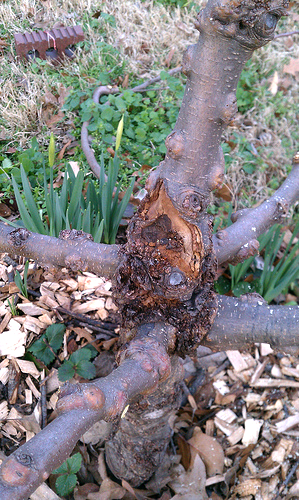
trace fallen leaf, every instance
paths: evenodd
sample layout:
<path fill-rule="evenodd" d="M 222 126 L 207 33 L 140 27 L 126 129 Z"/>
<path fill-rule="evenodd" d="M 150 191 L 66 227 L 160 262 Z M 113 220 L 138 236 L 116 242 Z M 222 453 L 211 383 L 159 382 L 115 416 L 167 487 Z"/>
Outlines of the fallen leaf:
<path fill-rule="evenodd" d="M 203 433 L 199 427 L 195 427 L 194 432 L 192 438 L 188 442 L 191 448 L 191 467 L 197 455 L 199 455 L 205 465 L 208 478 L 209 477 L 223 473 L 224 463 L 224 454 L 223 450 L 221 446 L 216 439 Z"/>
<path fill-rule="evenodd" d="M 116 500 L 121 499 L 125 496 L 126 492 L 126 490 L 108 478 L 105 478 L 101 484 L 100 489 L 100 491 L 96 493 L 89 493 L 87 497 L 87 500 Z"/>
<path fill-rule="evenodd" d="M 286 64 L 283 69 L 283 72 L 286 73 L 290 74 L 297 78 L 296 72 L 297 73 L 299 73 L 299 58 L 295 59 L 291 59 L 289 64 Z M 299 75 L 298 76 L 299 78 Z"/>
<path fill-rule="evenodd" d="M 180 471 L 175 480 L 171 481 L 169 485 L 174 491 L 176 494 L 171 500 L 204 500 L 208 499 L 205 488 L 206 478 L 206 472 L 204 464 L 199 455 L 196 455 L 194 462 L 191 468 L 186 472 L 182 465 L 178 467 L 178 471 Z"/>

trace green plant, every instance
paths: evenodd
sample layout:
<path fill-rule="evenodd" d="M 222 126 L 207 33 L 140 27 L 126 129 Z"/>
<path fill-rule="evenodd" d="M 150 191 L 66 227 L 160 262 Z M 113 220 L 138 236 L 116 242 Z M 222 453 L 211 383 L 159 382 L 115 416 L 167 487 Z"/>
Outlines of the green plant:
<path fill-rule="evenodd" d="M 13 296 L 10 301 L 9 297 L 7 300 L 10 310 L 11 313 L 13 317 L 18 315 L 18 311 L 16 307 L 16 305 L 14 301 L 14 300 Z"/>
<path fill-rule="evenodd" d="M 49 326 L 43 335 L 30 346 L 29 351 L 38 359 L 48 366 L 52 363 L 57 356 L 57 352 L 61 348 L 66 328 L 64 324 L 56 323 Z M 63 382 L 70 379 L 76 374 L 87 379 L 91 379 L 95 377 L 95 367 L 90 361 L 98 352 L 91 346 L 85 346 L 71 354 L 69 359 L 67 360 L 59 367 L 58 372 L 59 380 Z"/>
<path fill-rule="evenodd" d="M 100 103 L 96 104 L 89 95 L 82 96 L 82 92 L 75 90 L 71 92 L 64 106 L 65 110 L 78 113 L 82 122 L 90 120 L 89 129 L 95 137 L 94 146 L 95 152 L 99 154 L 98 144 L 108 146 L 114 145 L 114 137 L 113 133 L 122 116 L 124 117 L 124 129 L 122 141 L 122 147 L 123 155 L 119 155 L 121 162 L 120 169 L 124 177 L 128 171 L 136 171 L 136 165 L 141 166 L 146 165 L 153 167 L 159 164 L 166 152 L 164 141 L 173 128 L 178 114 L 178 109 L 184 90 L 181 80 L 174 76 L 169 75 L 165 70 L 159 74 L 169 88 L 161 90 L 149 90 L 145 93 L 135 93 L 129 90 L 124 90 L 122 95 L 103 96 Z"/>
<path fill-rule="evenodd" d="M 49 326 L 48 326 L 44 334 L 30 346 L 29 350 L 35 357 L 41 361 L 46 365 L 48 365 L 55 359 L 57 351 L 61 348 L 63 342 L 64 334 L 66 328 L 65 325 L 59 323 L 55 323 Z"/>
<path fill-rule="evenodd" d="M 57 494 L 63 496 L 69 495 L 75 487 L 77 483 L 77 477 L 76 475 L 79 470 L 81 466 L 82 460 L 82 455 L 78 452 L 71 457 L 66 460 L 61 466 L 53 471 L 53 474 L 62 474 L 56 479 L 56 483 L 55 483 Z"/>
<path fill-rule="evenodd" d="M 266 299 L 269 303 L 280 294 L 287 290 L 294 281 L 299 278 L 299 241 L 293 244 L 294 240 L 299 233 L 299 221 L 296 225 L 289 242 L 281 254 L 284 234 L 280 225 L 273 226 L 270 230 L 259 238 L 260 246 L 259 250 L 263 253 L 264 257 L 263 268 L 258 270 L 255 265 L 255 257 L 251 257 L 243 262 L 235 266 L 229 264 L 230 280 L 222 276 L 216 281 L 216 290 L 220 293 L 227 293 L 231 290 L 234 295 L 238 297 L 245 293 L 257 292 Z M 251 281 L 246 281 L 249 277 Z"/>
<path fill-rule="evenodd" d="M 44 178 L 45 210 L 39 209 L 34 199 L 29 181 L 24 169 L 21 164 L 21 179 L 26 205 L 24 202 L 17 183 L 14 177 L 12 177 L 13 189 L 23 225 L 31 231 L 58 237 L 60 231 L 64 229 L 74 229 L 81 230 L 92 235 L 96 243 L 102 240 L 108 244 L 114 243 L 119 225 L 133 190 L 134 182 L 134 177 L 122 200 L 118 202 L 118 197 L 121 187 L 121 183 L 117 181 L 120 161 L 116 153 L 114 157 L 109 159 L 107 177 L 105 181 L 105 168 L 103 155 L 101 155 L 101 176 L 97 186 L 95 182 L 89 179 L 87 185 L 86 193 L 84 196 L 84 173 L 80 171 L 75 175 L 71 167 L 67 166 L 61 190 L 54 188 L 53 168 L 50 169 L 50 188 L 48 189 L 46 179 L 46 172 Z M 54 162 L 53 143 L 50 142 L 49 161 Z"/>
<path fill-rule="evenodd" d="M 70 355 L 69 359 L 64 362 L 58 370 L 58 376 L 60 381 L 64 382 L 68 380 L 77 375 L 87 379 L 93 379 L 96 374 L 96 369 L 94 365 L 90 360 L 98 353 L 92 346 L 86 346 L 76 351 Z"/>
<path fill-rule="evenodd" d="M 19 272 L 20 271 L 16 271 L 14 279 L 15 284 L 16 284 L 19 289 L 21 294 L 26 298 L 28 298 L 27 279 L 29 265 L 29 261 L 27 260 L 25 264 L 24 269 L 23 280 L 22 278 Z"/>

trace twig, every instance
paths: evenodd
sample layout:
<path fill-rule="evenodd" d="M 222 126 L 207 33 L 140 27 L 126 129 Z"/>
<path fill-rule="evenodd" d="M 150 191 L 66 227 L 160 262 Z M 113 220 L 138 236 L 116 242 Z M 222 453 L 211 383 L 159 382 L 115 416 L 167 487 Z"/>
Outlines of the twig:
<path fill-rule="evenodd" d="M 40 389 L 41 395 L 40 399 L 41 411 L 41 429 L 45 428 L 47 424 L 47 413 L 46 394 L 46 383 L 44 383 L 45 378 L 44 377 L 45 375 L 43 370 L 42 375 L 43 379 L 41 383 L 40 384 Z"/>
<path fill-rule="evenodd" d="M 95 320 L 84 315 L 70 311 L 60 306 L 55 309 L 58 311 L 76 319 L 81 322 L 89 325 L 93 327 L 98 331 L 105 334 L 111 336 L 109 337 L 114 337 L 118 335 L 114 334 L 116 333 L 111 331 L 118 327 L 119 325 L 115 323 L 104 323 L 112 329 L 104 328 L 103 329 L 103 324 L 97 320 Z"/>
<path fill-rule="evenodd" d="M 289 483 L 296 471 L 299 465 L 299 460 L 297 460 L 291 469 L 285 480 L 283 482 L 276 496 L 275 496 L 273 500 L 277 500 L 284 489 Z"/>
<path fill-rule="evenodd" d="M 297 34 L 299 34 L 299 30 L 294 30 L 296 31 L 289 32 L 278 34 L 274 37 L 274 40 L 278 38 L 286 37 L 287 36 L 291 36 Z"/>

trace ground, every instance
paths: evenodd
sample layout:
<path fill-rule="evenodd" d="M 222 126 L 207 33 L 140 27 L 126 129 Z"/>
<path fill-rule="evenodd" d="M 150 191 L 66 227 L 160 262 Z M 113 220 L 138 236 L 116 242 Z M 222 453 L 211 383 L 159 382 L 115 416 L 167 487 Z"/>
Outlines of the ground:
<path fill-rule="evenodd" d="M 3 2 L 0 6 L 1 89 L 0 128 L 2 172 L 0 176 L 0 214 L 12 220 L 16 218 L 16 208 L 11 197 L 12 189 L 7 181 L 13 168 L 19 169 L 18 155 L 28 148 L 32 138 L 36 136 L 42 152 L 48 147 L 50 132 L 54 133 L 57 150 L 63 151 L 58 160 L 76 162 L 86 173 L 88 166 L 79 147 L 80 116 L 86 109 L 67 100 L 67 93 L 83 104 L 94 88 L 110 74 L 111 82 L 132 86 L 141 78 L 147 78 L 180 64 L 182 52 L 187 45 L 196 41 L 198 34 L 192 24 L 197 8 L 181 9 L 152 2 L 115 1 L 93 2 L 79 0 L 74 2 L 45 0 L 40 2 Z M 268 345 L 257 345 L 252 353 L 229 352 L 213 353 L 201 348 L 196 355 L 186 359 L 185 400 L 177 417 L 171 424 L 174 432 L 171 446 L 160 470 L 146 486 L 133 491 L 124 481 L 120 486 L 108 476 L 103 460 L 103 443 L 98 441 L 99 431 L 92 431 L 79 442 L 75 452 L 81 452 L 84 461 L 79 471 L 77 489 L 66 499 L 153 498 L 167 500 L 173 498 L 204 498 L 205 488 L 210 498 L 287 499 L 299 497 L 298 464 L 299 359 L 294 354 L 274 353 Z M 0 366 L 1 398 L 0 409 L 2 458 L 36 433 L 45 422 L 55 417 L 55 405 L 59 389 L 58 368 L 62 379 L 74 376 L 76 380 L 104 376 L 113 368 L 118 332 L 118 313 L 111 297 L 110 282 L 89 273 L 71 274 L 65 270 L 42 269 L 31 262 L 28 274 L 28 298 L 21 294 L 14 282 L 15 271 L 24 272 L 24 261 L 2 255 L 0 262 Z M 297 35 L 279 38 L 256 54 L 244 72 L 238 92 L 239 110 L 237 118 L 224 137 L 224 149 L 227 167 L 224 187 L 213 195 L 213 211 L 220 225 L 232 208 L 259 203 L 280 184 L 290 169 L 290 161 L 298 140 L 298 39 Z M 79 45 L 76 58 L 58 66 L 42 62 L 22 63 L 16 59 L 13 34 L 34 29 L 43 30 L 61 25 L 83 24 L 86 40 Z M 67 326 L 61 335 L 61 344 L 56 348 L 47 337 L 47 359 L 37 363 L 29 349 L 53 322 Z M 146 143 L 139 149 L 129 151 L 129 172 L 146 170 L 146 165 L 163 154 L 163 137 L 146 150 Z M 163 80 L 152 98 L 156 109 L 163 107 L 169 113 L 164 130 L 164 136 L 173 123 L 179 102 Z M 290 17 L 280 24 L 280 33 L 298 29 L 298 4 L 292 3 Z M 56 476 L 50 476 L 49 486 L 32 496 L 32 500 L 57 498 L 54 493 Z M 81 361 L 93 359 L 94 372 L 88 363 L 79 366 L 70 355 L 84 351 Z M 183 82 L 179 79 L 174 89 L 181 95 Z M 39 199 L 41 191 L 37 183 L 34 196 Z M 205 466 L 195 457 L 197 448 Z M 101 131 L 95 130 L 95 136 L 102 139 Z M 87 344 L 94 346 L 86 355 Z M 287 300 L 298 300 L 295 293 Z M 218 451 L 214 457 L 211 451 L 213 447 Z M 218 444 L 209 440 L 212 435 Z"/>

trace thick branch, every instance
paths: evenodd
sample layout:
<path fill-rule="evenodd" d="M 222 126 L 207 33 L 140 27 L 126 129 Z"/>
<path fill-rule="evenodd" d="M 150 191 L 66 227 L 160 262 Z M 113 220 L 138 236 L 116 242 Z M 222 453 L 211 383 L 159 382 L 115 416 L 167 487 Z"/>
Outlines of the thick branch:
<path fill-rule="evenodd" d="M 200 33 L 199 42 L 189 47 L 183 59 L 183 71 L 187 76 L 186 89 L 177 121 L 173 131 L 166 140 L 167 153 L 165 159 L 150 180 L 149 188 L 159 179 L 163 179 L 168 195 L 178 210 L 188 217 L 195 219 L 201 216 L 209 202 L 208 192 L 222 183 L 224 171 L 224 159 L 220 144 L 223 131 L 232 120 L 237 112 L 236 89 L 239 77 L 243 67 L 254 51 L 273 39 L 276 25 L 288 4 L 287 0 L 276 0 L 264 2 L 257 0 L 247 2 L 243 0 L 225 1 L 209 0 L 205 8 L 199 13 L 196 26 Z"/>
<path fill-rule="evenodd" d="M 247 210 L 236 214 L 236 222 L 226 229 L 219 232 L 213 237 L 213 242 L 219 264 L 229 261 L 240 251 L 241 247 L 245 250 L 244 254 L 246 259 L 246 245 L 253 240 L 263 233 L 270 227 L 286 216 L 291 205 L 299 199 L 299 153 L 295 157 L 292 171 L 277 191 L 273 194 L 274 195 L 256 208 Z"/>
<path fill-rule="evenodd" d="M 73 270 L 90 271 L 100 276 L 111 277 L 114 273 L 117 267 L 119 260 L 118 252 L 120 247 L 117 245 L 98 244 L 86 238 L 70 239 L 63 239 L 32 233 L 25 229 L 20 229 L 16 230 L 7 225 L 0 223 L 0 252 L 21 256 L 32 259 L 41 264 L 53 267 L 66 267 Z"/>
<path fill-rule="evenodd" d="M 149 324 L 141 327 L 137 336 L 120 356 L 120 366 L 106 378 L 97 380 L 90 384 L 65 385 L 61 392 L 57 408 L 61 414 L 42 431 L 7 458 L 0 470 L 0 500 L 23 500 L 29 497 L 41 482 L 45 481 L 53 469 L 59 466 L 70 454 L 76 442 L 89 427 L 99 420 L 117 421 L 126 407 L 138 395 L 151 393 L 157 388 L 158 384 L 169 376 L 171 370 L 170 359 L 166 351 L 168 345 L 172 343 L 172 327 L 168 327 L 162 324 Z"/>
<path fill-rule="evenodd" d="M 91 384 L 68 385 L 63 389 L 58 407 L 63 413 L 43 430 L 9 457 L 0 469 L 0 500 L 22 500 L 30 495 L 41 482 L 45 480 L 53 469 L 69 456 L 76 442 L 85 431 L 99 419 L 113 420 L 119 418 L 125 408 L 137 395 L 152 392 L 158 384 L 169 372 L 170 363 L 165 348 L 174 342 L 173 329 L 158 323 L 140 327 L 141 336 L 147 335 L 147 339 L 140 340 L 138 335 L 121 356 L 121 365 L 106 378 L 95 381 Z M 268 306 L 263 303 L 263 299 L 249 296 L 245 300 L 228 297 L 220 297 L 218 313 L 212 328 L 202 344 L 222 350 L 240 348 L 258 342 L 266 342 L 277 348 L 296 347 L 298 343 L 299 323 L 299 307 Z"/>
<path fill-rule="evenodd" d="M 216 318 L 212 327 L 202 344 L 216 350 L 239 349 L 248 348 L 256 343 L 268 343 L 278 351 L 283 351 L 288 348 L 294 348 L 295 351 L 299 350 L 299 306 L 275 306 L 269 305 L 260 297 L 255 294 L 249 294 L 238 299 L 232 297 L 218 296 L 218 312 Z"/>

